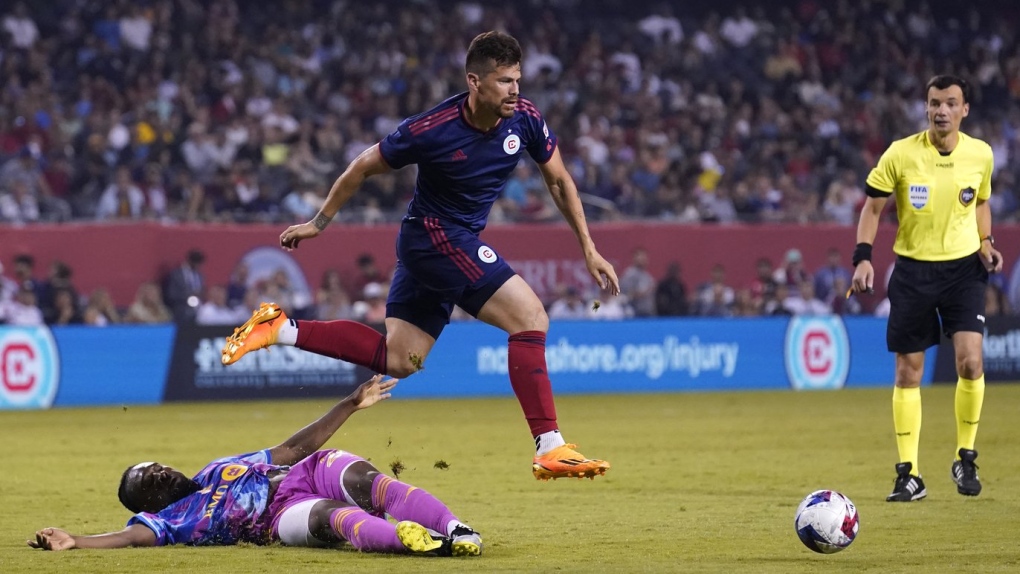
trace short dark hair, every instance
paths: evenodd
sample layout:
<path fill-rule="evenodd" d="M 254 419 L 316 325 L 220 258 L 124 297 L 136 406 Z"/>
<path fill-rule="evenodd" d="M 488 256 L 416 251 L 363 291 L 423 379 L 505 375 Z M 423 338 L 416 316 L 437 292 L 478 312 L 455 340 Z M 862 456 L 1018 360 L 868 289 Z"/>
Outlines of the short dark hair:
<path fill-rule="evenodd" d="M 963 95 L 963 103 L 968 103 L 971 98 L 971 87 L 969 83 L 961 77 L 947 74 L 933 76 L 928 82 L 925 87 L 924 99 L 927 101 L 929 92 L 933 88 L 943 90 L 955 85 L 959 86 Z"/>
<path fill-rule="evenodd" d="M 497 67 L 517 65 L 522 61 L 522 51 L 519 43 L 514 37 L 508 34 L 496 31 L 489 31 L 478 35 L 471 42 L 468 49 L 465 66 L 466 72 L 483 75 Z"/>
<path fill-rule="evenodd" d="M 17 264 L 24 264 L 30 267 L 34 267 L 35 260 L 32 255 L 23 253 L 15 256 L 14 261 Z"/>
<path fill-rule="evenodd" d="M 123 472 L 118 489 L 118 498 L 122 505 L 132 512 L 136 514 L 142 511 L 141 509 L 128 493 L 128 476 L 133 469 L 135 465 L 130 466 Z"/>

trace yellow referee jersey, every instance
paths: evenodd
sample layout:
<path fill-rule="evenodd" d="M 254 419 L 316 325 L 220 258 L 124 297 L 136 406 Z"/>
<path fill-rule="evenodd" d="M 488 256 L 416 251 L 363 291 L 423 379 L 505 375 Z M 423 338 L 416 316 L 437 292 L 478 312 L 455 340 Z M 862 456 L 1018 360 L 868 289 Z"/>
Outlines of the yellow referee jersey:
<path fill-rule="evenodd" d="M 896 254 L 914 259 L 929 261 L 943 261 L 961 258 L 980 250 L 980 240 L 975 212 L 977 200 L 986 200 L 990 197 L 993 156 L 990 146 L 983 141 L 960 133 L 957 145 L 951 153 L 942 156 L 929 140 L 928 132 L 924 131 L 891 143 L 867 178 L 870 196 L 877 192 L 895 195 L 899 225 L 893 249 Z"/>

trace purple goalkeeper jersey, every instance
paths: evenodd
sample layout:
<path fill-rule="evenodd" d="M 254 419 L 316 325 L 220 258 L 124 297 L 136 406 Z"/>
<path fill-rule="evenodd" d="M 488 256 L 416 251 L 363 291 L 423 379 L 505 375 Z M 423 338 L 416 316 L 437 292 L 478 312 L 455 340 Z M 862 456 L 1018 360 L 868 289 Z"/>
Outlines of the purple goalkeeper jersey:
<path fill-rule="evenodd" d="M 556 147 L 557 139 L 534 104 L 525 98 L 519 96 L 514 116 L 499 121 L 493 129 L 483 132 L 473 127 L 466 121 L 463 108 L 467 98 L 466 92 L 446 100 L 427 112 L 405 119 L 396 130 L 379 143 L 380 154 L 389 166 L 395 169 L 417 163 L 418 174 L 414 193 L 406 215 L 413 217 L 431 216 L 464 226 L 476 234 L 484 228 L 492 205 L 499 197 L 525 149 L 536 162 L 544 164 L 551 158 Z"/>
<path fill-rule="evenodd" d="M 267 506 L 270 487 L 268 472 L 286 467 L 272 465 L 269 450 L 216 459 L 192 478 L 201 485 L 202 489 L 174 503 L 156 514 L 144 512 L 134 515 L 127 524 L 143 524 L 155 532 L 157 546 L 177 544 L 199 545 L 231 545 L 241 542 L 265 543 L 269 541 L 269 525 L 260 520 Z"/>

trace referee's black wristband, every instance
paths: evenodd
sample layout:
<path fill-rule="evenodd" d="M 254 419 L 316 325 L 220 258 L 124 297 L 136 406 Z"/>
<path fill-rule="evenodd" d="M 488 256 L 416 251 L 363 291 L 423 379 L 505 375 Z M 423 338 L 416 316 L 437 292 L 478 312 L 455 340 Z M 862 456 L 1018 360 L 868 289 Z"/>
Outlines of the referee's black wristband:
<path fill-rule="evenodd" d="M 871 261 L 872 257 L 872 245 L 867 243 L 858 243 L 854 250 L 852 260 L 853 266 L 855 267 L 862 261 Z"/>

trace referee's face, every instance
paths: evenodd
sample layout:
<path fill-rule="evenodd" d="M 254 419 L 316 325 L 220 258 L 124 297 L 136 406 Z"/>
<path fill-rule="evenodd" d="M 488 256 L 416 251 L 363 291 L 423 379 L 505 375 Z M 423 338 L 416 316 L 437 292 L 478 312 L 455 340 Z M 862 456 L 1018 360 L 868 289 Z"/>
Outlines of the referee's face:
<path fill-rule="evenodd" d="M 969 104 L 964 101 L 962 89 L 956 85 L 952 85 L 944 89 L 940 89 L 933 87 L 929 89 L 927 101 L 927 113 L 930 127 L 941 138 L 958 131 L 963 118 L 969 114 Z"/>
<path fill-rule="evenodd" d="M 517 104 L 521 75 L 521 69 L 519 64 L 508 66 L 499 66 L 489 72 L 484 76 L 476 80 L 475 85 L 480 105 L 499 117 L 506 119 L 513 116 Z"/>

